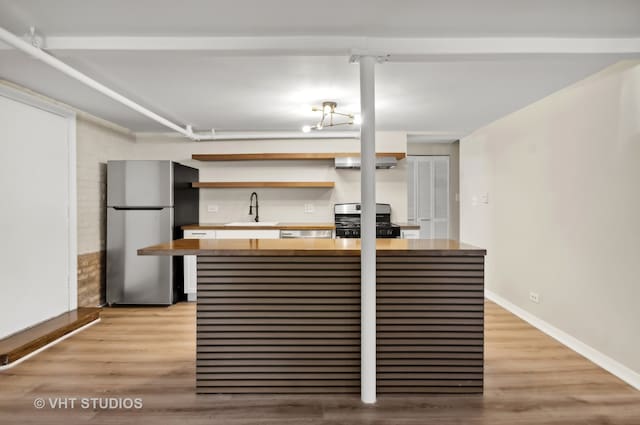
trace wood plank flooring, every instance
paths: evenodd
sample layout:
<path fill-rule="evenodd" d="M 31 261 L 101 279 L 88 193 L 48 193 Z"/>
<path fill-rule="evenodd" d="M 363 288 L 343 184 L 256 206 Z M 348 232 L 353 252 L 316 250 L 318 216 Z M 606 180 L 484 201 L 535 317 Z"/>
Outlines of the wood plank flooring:
<path fill-rule="evenodd" d="M 119 424 L 310 425 L 418 425 L 429 424 L 448 425 L 505 424 L 586 425 L 607 424 L 640 425 L 640 393 L 494 304 L 486 302 L 485 396 L 435 396 L 413 397 L 383 396 L 374 407 L 362 405 L 357 396 L 223 396 L 195 394 L 195 304 L 181 304 L 168 308 L 108 308 L 103 310 L 101 322 L 13 368 L 0 373 L 0 424 Z M 36 408 L 32 405 L 37 397 L 140 397 L 144 401 L 142 409 L 68 409 Z"/>

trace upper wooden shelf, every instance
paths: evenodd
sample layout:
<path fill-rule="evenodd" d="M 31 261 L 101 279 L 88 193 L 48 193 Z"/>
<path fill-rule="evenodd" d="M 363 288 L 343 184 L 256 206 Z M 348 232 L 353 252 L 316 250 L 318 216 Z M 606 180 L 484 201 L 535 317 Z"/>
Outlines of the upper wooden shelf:
<path fill-rule="evenodd" d="M 241 161 L 264 160 L 331 160 L 337 157 L 358 157 L 361 155 L 357 152 L 351 153 L 346 153 L 328 152 L 326 153 L 259 153 L 237 154 L 193 154 L 191 159 L 202 161 Z M 379 152 L 375 154 L 379 157 L 387 157 L 392 156 L 399 160 L 405 159 L 406 155 L 404 152 Z"/>
<path fill-rule="evenodd" d="M 264 181 L 260 182 L 196 182 L 192 183 L 192 187 L 197 188 L 333 188 L 336 184 L 331 181 L 287 181 L 269 182 Z"/>

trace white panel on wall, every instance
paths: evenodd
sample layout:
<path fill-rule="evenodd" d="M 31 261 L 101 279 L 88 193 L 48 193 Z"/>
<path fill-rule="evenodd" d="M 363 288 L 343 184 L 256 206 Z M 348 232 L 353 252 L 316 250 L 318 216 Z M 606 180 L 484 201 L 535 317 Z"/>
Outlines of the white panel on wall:
<path fill-rule="evenodd" d="M 3 163 L 0 169 L 0 191 L 2 198 L 2 207 L 0 211 L 0 229 L 3 239 L 0 249 L 0 337 L 4 337 L 75 308 L 76 289 L 70 286 L 70 280 L 76 283 L 75 268 L 75 229 L 75 215 L 71 215 L 69 205 L 75 206 L 75 198 L 71 189 L 75 184 L 74 162 L 75 150 L 73 143 L 75 125 L 71 119 L 7 97 L 0 90 L 0 137 L 3 153 Z"/>

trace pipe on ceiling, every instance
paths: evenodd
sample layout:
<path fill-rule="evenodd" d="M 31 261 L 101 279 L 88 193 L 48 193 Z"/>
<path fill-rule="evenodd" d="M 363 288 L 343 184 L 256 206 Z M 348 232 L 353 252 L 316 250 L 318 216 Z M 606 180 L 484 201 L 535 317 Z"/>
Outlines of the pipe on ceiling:
<path fill-rule="evenodd" d="M 176 124 L 116 92 L 70 66 L 41 49 L 32 45 L 21 38 L 1 27 L 0 28 L 0 39 L 15 48 L 39 60 L 74 79 L 141 114 L 193 140 L 197 140 L 197 136 L 188 130 Z"/>
<path fill-rule="evenodd" d="M 322 131 L 310 133 L 306 133 L 297 131 L 257 131 L 253 132 L 220 132 L 205 134 L 207 133 L 197 133 L 198 141 L 204 142 L 207 141 L 223 141 L 246 140 L 273 140 L 318 139 L 360 139 L 360 134 L 356 131 Z"/>
<path fill-rule="evenodd" d="M 58 59 L 40 48 L 33 45 L 3 28 L 0 26 L 0 40 L 17 49 L 37 59 L 72 78 L 156 122 L 194 141 L 239 140 L 297 139 L 358 138 L 357 133 L 344 134 L 348 132 L 334 132 L 306 134 L 295 132 L 276 133 L 272 132 L 237 133 L 232 135 L 217 135 L 213 133 L 194 133 L 190 126 L 182 127 L 109 88 Z"/>

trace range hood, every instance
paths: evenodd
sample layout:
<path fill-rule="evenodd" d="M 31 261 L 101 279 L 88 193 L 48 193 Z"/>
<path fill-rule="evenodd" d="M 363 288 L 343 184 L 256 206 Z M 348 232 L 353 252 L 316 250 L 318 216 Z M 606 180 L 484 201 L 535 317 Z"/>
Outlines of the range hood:
<path fill-rule="evenodd" d="M 335 169 L 361 169 L 361 157 L 335 157 Z M 383 156 L 379 157 L 376 157 L 376 169 L 387 169 L 394 168 L 397 164 L 397 159 L 392 156 Z"/>

